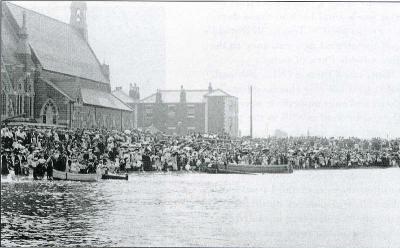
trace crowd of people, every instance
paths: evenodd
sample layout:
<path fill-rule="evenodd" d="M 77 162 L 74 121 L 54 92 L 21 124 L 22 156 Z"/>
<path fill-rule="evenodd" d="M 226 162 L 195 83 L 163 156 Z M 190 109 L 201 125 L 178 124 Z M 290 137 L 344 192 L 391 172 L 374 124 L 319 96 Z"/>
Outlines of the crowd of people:
<path fill-rule="evenodd" d="M 161 171 L 200 170 L 218 164 L 244 164 L 262 166 L 281 164 L 290 164 L 295 169 L 366 167 L 383 167 L 400 166 L 400 139 L 379 139 L 337 138 L 311 137 L 298 137 L 280 138 L 272 137 L 260 139 L 240 138 L 233 138 L 225 135 L 193 134 L 182 136 L 173 136 L 136 130 L 114 131 L 99 129 L 73 129 L 36 127 L 22 126 L 4 126 L 1 130 L 1 174 L 8 174 L 11 169 L 17 175 L 24 175 L 29 174 L 29 169 L 33 169 L 34 177 L 43 177 L 46 172 L 47 177 L 51 178 L 53 169 L 79 173 L 95 173 L 98 168 L 106 172 L 148 171 L 155 170 Z"/>

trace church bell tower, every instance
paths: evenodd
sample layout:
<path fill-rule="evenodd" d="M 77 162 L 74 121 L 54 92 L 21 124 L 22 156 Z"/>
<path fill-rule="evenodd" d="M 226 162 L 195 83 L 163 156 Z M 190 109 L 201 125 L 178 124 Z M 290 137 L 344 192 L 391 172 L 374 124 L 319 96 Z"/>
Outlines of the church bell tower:
<path fill-rule="evenodd" d="M 80 32 L 80 33 L 85 41 L 88 41 L 88 32 L 87 28 L 86 15 L 87 7 L 86 2 L 80 1 L 72 1 L 70 8 L 71 10 L 70 21 L 70 25 L 71 25 Z"/>

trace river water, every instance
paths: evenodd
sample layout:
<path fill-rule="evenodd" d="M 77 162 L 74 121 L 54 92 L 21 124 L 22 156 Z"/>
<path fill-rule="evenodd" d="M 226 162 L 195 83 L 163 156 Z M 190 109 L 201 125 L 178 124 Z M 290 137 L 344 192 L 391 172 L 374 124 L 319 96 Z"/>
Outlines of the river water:
<path fill-rule="evenodd" d="M 246 246 L 283 247 L 400 247 L 400 168 L 385 169 L 324 170 L 316 171 L 296 171 L 292 174 L 234 175 L 221 175 L 189 173 L 185 174 L 164 173 L 130 174 L 129 181 L 103 181 L 95 183 L 71 182 L 38 182 L 1 182 L 1 246 L 26 246 L 45 245 L 68 246 L 86 245 L 93 246 Z"/>

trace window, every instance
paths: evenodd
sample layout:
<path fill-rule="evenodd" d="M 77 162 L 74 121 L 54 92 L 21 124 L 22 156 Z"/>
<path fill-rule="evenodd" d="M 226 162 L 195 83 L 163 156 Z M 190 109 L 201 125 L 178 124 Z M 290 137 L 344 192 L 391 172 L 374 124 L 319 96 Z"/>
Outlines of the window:
<path fill-rule="evenodd" d="M 23 109 L 23 98 L 20 94 L 19 97 L 19 114 L 22 114 L 24 112 Z"/>
<path fill-rule="evenodd" d="M 187 105 L 187 110 L 188 118 L 195 118 L 195 105 Z"/>
<path fill-rule="evenodd" d="M 81 18 L 81 10 L 79 9 L 77 9 L 76 13 L 77 19 L 76 17 L 77 22 L 80 22 Z"/>
<path fill-rule="evenodd" d="M 145 112 L 146 116 L 151 116 L 153 111 L 152 112 L 153 108 L 152 110 L 152 105 L 145 105 Z"/>
<path fill-rule="evenodd" d="M 18 115 L 23 113 L 23 99 L 21 95 L 17 95 L 16 100 L 17 109 L 16 107 L 17 116 Z"/>

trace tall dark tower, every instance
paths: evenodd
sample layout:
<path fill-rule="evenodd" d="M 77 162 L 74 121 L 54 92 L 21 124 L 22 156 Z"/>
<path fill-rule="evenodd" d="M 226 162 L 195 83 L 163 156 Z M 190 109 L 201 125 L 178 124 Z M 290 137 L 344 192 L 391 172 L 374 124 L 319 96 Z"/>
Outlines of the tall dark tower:
<path fill-rule="evenodd" d="M 71 25 L 80 32 L 80 33 L 85 40 L 88 41 L 88 32 L 87 28 L 86 15 L 87 7 L 86 2 L 76 1 L 72 1 L 70 8 L 71 10 L 70 21 L 70 25 Z"/>

